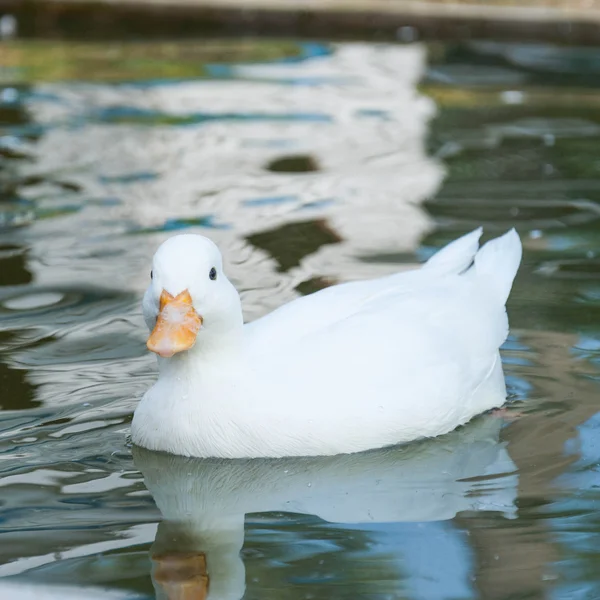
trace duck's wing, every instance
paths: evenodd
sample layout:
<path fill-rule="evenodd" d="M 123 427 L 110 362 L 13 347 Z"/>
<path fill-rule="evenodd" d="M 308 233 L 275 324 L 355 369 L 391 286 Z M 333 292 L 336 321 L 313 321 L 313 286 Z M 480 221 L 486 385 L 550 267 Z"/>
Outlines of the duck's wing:
<path fill-rule="evenodd" d="M 271 432 L 260 430 L 265 413 L 272 429 L 274 422 L 288 433 L 284 448 L 273 447 L 272 454 L 325 454 L 359 451 L 442 434 L 469 420 L 475 415 L 504 402 L 504 397 L 480 398 L 476 393 L 478 386 L 486 387 L 486 380 L 501 378 L 498 349 L 506 335 L 507 321 L 503 305 L 488 303 L 484 291 L 472 280 L 452 275 L 450 280 L 411 295 L 397 294 L 379 298 L 357 313 L 256 358 L 250 365 L 253 378 L 248 389 L 252 390 L 252 381 L 260 382 L 258 395 L 239 410 L 247 412 L 260 436 L 268 438 Z M 298 444 L 298 452 L 289 452 L 295 439 Z"/>
<path fill-rule="evenodd" d="M 382 296 L 399 293 L 409 295 L 425 285 L 447 275 L 462 273 L 470 267 L 479 248 L 479 239 L 483 230 L 479 228 L 443 247 L 420 268 L 372 280 L 346 283 L 333 286 L 293 301 L 283 306 L 258 320 L 246 325 L 247 338 L 253 353 L 261 353 L 282 345 L 287 345 L 325 328 L 358 312 L 367 304 Z"/>
<path fill-rule="evenodd" d="M 515 232 L 489 242 L 486 250 L 465 273 L 443 275 L 408 293 L 402 285 L 368 298 L 358 310 L 285 345 L 281 342 L 268 355 L 258 356 L 252 367 L 254 379 L 260 382 L 261 407 L 275 419 L 280 418 L 282 427 L 293 431 L 303 452 L 321 454 L 344 451 L 353 451 L 411 440 L 423 436 L 434 436 L 447 432 L 485 410 L 502 404 L 505 398 L 489 391 L 493 386 L 503 390 L 504 381 L 498 351 L 508 332 L 508 323 L 504 303 L 519 263 L 520 243 Z M 247 410 L 255 412 L 256 405 L 250 402 Z"/>

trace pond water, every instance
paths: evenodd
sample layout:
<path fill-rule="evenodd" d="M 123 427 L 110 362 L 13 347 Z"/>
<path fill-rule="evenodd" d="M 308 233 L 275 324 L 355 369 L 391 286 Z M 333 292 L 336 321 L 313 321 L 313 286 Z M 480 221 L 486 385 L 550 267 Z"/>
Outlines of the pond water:
<path fill-rule="evenodd" d="M 600 49 L 474 42 L 458 44 L 396 45 L 214 40 L 194 43 L 108 44 L 14 41 L 3 44 L 0 84 L 0 576 L 8 580 L 111 588 L 123 598 L 201 598 L 208 571 L 210 598 L 516 599 L 600 598 L 600 396 Z M 127 437 L 134 406 L 155 377 L 155 358 L 147 353 L 140 303 L 154 249 L 176 230 L 201 232 L 222 246 L 228 272 L 242 294 L 246 319 L 252 320 L 287 301 L 336 282 L 377 276 L 414 266 L 450 240 L 482 223 L 488 238 L 516 225 L 524 243 L 525 257 L 508 305 L 512 330 L 502 354 L 511 401 L 504 415 L 488 415 L 438 440 L 352 457 L 280 461 L 190 461 L 133 450 Z"/>

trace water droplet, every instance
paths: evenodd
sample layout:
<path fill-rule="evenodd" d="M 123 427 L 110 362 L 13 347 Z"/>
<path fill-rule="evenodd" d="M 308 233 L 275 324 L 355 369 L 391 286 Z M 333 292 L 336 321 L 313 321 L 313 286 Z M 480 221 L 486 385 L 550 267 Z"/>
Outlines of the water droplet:
<path fill-rule="evenodd" d="M 541 238 L 543 234 L 541 230 L 537 229 L 533 230 L 532 229 L 529 233 L 529 237 L 532 239 L 537 239 Z"/>
<path fill-rule="evenodd" d="M 284 474 L 288 474 L 289 472 L 288 468 L 287 470 L 286 468 L 284 471 Z"/>
<path fill-rule="evenodd" d="M 90 407 L 91 405 L 92 404 L 88 402 L 84 402 L 86 403 L 83 403 L 83 407 Z"/>
<path fill-rule="evenodd" d="M 307 485 L 307 487 L 312 487 L 312 483 L 309 482 Z"/>
<path fill-rule="evenodd" d="M 499 560 L 500 556 L 497 554 L 494 555 L 494 560 Z"/>

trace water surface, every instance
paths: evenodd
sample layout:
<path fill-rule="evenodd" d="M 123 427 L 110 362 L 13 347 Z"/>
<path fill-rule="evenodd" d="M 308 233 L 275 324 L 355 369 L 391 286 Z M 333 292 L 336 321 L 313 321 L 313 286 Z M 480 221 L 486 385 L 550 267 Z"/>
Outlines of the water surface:
<path fill-rule="evenodd" d="M 158 558 L 176 552 L 205 553 L 214 598 L 598 598 L 598 362 L 600 349 L 600 50 L 474 42 L 458 46 L 241 42 L 61 45 L 59 42 L 12 42 L 4 46 L 0 70 L 0 576 L 49 583 L 110 587 L 128 596 L 156 594 Z M 512 402 L 504 416 L 486 416 L 441 439 L 352 458 L 250 462 L 189 461 L 137 452 L 134 457 L 127 438 L 133 408 L 155 376 L 154 358 L 145 351 L 145 332 L 139 306 L 155 247 L 175 231 L 195 231 L 213 238 L 223 248 L 227 271 L 240 291 L 248 321 L 298 296 L 333 283 L 373 277 L 413 267 L 438 248 L 481 223 L 490 237 L 515 225 L 524 241 L 525 257 L 508 306 L 513 331 L 502 353 Z"/>

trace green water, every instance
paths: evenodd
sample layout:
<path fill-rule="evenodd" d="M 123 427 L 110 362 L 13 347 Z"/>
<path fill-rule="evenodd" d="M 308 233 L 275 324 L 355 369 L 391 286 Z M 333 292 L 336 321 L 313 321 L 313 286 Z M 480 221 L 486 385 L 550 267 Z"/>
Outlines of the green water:
<path fill-rule="evenodd" d="M 244 41 L 237 43 L 70 44 L 13 41 L 0 48 L 0 577 L 36 582 L 113 588 L 126 597 L 155 597 L 152 575 L 163 556 L 186 552 L 206 558 L 210 598 L 525 599 L 600 598 L 598 361 L 600 346 L 600 50 L 486 43 L 419 46 Z M 502 353 L 511 401 L 505 414 L 486 416 L 439 440 L 361 456 L 311 460 L 236 462 L 189 461 L 132 451 L 127 437 L 134 406 L 155 377 L 155 359 L 145 351 L 145 331 L 139 306 L 155 247 L 175 231 L 195 231 L 215 239 L 225 255 L 226 269 L 242 295 L 247 321 L 294 298 L 337 282 L 387 274 L 420 263 L 443 244 L 482 223 L 488 238 L 516 225 L 526 253 L 508 305 L 512 331 Z M 164 585 L 155 581 L 160 598 L 167 598 Z"/>

